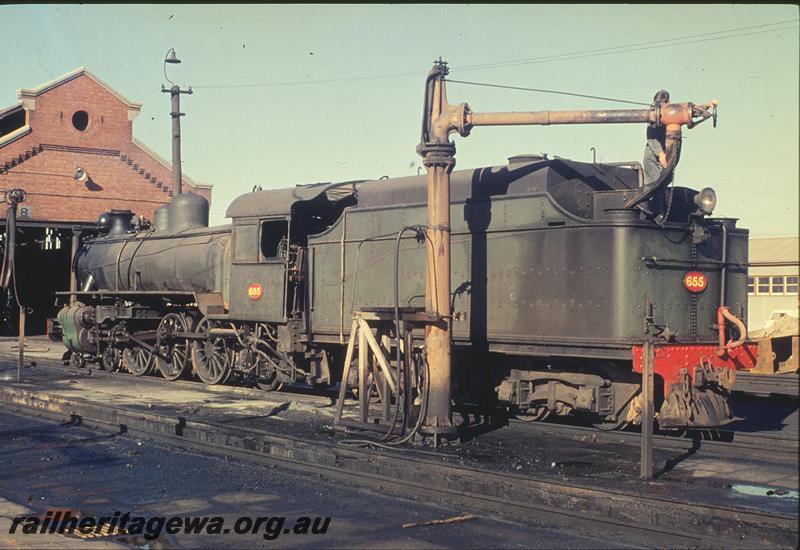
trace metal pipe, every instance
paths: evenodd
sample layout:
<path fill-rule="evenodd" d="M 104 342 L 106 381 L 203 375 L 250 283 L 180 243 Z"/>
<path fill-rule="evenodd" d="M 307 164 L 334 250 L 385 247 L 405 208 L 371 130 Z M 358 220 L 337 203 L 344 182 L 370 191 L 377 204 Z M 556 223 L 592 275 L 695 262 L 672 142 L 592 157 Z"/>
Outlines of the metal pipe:
<path fill-rule="evenodd" d="M 453 165 L 431 164 L 426 157 L 425 163 L 428 170 L 428 237 L 426 249 L 427 256 L 426 283 L 426 311 L 432 317 L 436 318 L 437 322 L 425 325 L 425 342 L 427 359 L 430 366 L 430 376 L 429 383 L 430 397 L 423 432 L 434 436 L 435 444 L 440 436 L 447 436 L 455 433 L 451 411 L 451 374 L 452 368 L 451 345 L 451 321 L 450 296 L 451 292 L 450 253 L 450 175 Z"/>
<path fill-rule="evenodd" d="M 639 191 L 624 205 L 624 208 L 631 208 L 644 201 L 647 200 L 661 188 L 671 182 L 674 171 L 680 159 L 682 138 L 681 125 L 669 124 L 666 130 L 666 147 L 667 165 L 662 171 L 656 180 L 644 186 L 640 187 Z M 663 223 L 667 221 L 665 216 Z"/>
<path fill-rule="evenodd" d="M 741 346 L 747 338 L 747 330 L 745 325 L 739 318 L 732 314 L 726 306 L 720 306 L 717 311 L 717 322 L 719 338 L 719 344 L 717 352 L 717 356 L 721 357 L 725 356 L 727 352 Z M 739 337 L 735 342 L 733 340 L 726 342 L 726 327 L 725 323 L 726 319 L 736 325 L 739 331 Z"/>
<path fill-rule="evenodd" d="M 794 261 L 760 261 L 758 262 L 751 262 L 742 265 L 746 265 L 748 267 L 796 267 L 800 266 L 800 262 Z"/>
<path fill-rule="evenodd" d="M 448 140 L 449 132 L 458 130 L 463 136 L 469 133 L 465 125 L 468 108 L 465 104 L 452 106 L 447 103 L 444 77 L 448 71 L 445 63 L 438 60 L 426 77 L 421 140 L 416 152 L 422 156 L 427 172 L 427 207 L 428 217 L 426 247 L 426 275 L 425 298 L 426 313 L 433 321 L 425 325 L 425 342 L 426 362 L 429 368 L 428 389 L 428 401 L 421 433 L 433 436 L 434 445 L 438 445 L 440 439 L 456 437 L 457 430 L 452 421 L 451 400 L 451 310 L 450 301 L 451 289 L 450 224 L 450 174 L 455 164 L 455 146 Z"/>
<path fill-rule="evenodd" d="M 747 329 L 743 322 L 730 312 L 727 307 L 723 307 L 721 310 L 723 316 L 737 326 L 740 336 L 736 341 L 731 341 L 727 343 L 726 348 L 729 351 L 742 345 L 747 337 Z"/>
<path fill-rule="evenodd" d="M 726 330 L 725 319 L 723 313 L 724 306 L 722 306 L 717 308 L 717 319 L 718 339 L 718 343 L 717 356 L 722 357 L 726 354 Z"/>
<path fill-rule="evenodd" d="M 722 243 L 721 260 L 722 264 L 721 271 L 720 293 L 719 300 L 719 308 L 726 306 L 726 292 L 727 270 L 728 235 L 727 224 L 724 222 L 721 223 L 722 231 Z"/>
<path fill-rule="evenodd" d="M 704 121 L 715 116 L 717 100 L 701 105 L 696 105 L 690 102 L 661 104 L 649 109 L 609 110 L 585 110 L 480 113 L 472 112 L 466 104 L 450 105 L 445 100 L 441 106 L 441 113 L 445 115 L 431 125 L 431 136 L 441 138 L 444 130 L 448 133 L 457 131 L 463 136 L 467 136 L 472 126 L 525 125 L 582 124 L 649 123 L 658 126 L 679 126 L 685 125 L 691 128 Z"/>
<path fill-rule="evenodd" d="M 655 123 L 656 111 L 649 109 L 637 109 L 635 110 L 589 110 L 555 111 L 521 112 L 467 113 L 467 124 L 471 126 L 526 125 L 582 124 L 637 123 Z"/>
<path fill-rule="evenodd" d="M 6 225 L 4 253 L 2 267 L 0 274 L 0 287 L 5 288 L 9 287 L 15 263 L 16 237 L 16 226 L 17 204 L 12 201 L 7 210 L 6 219 Z"/>
<path fill-rule="evenodd" d="M 71 245 L 71 257 L 73 260 L 71 264 L 70 277 L 70 304 L 74 304 L 77 300 L 77 299 L 74 293 L 77 291 L 78 285 L 76 260 L 80 242 L 80 237 L 81 231 L 74 229 L 72 230 Z"/>
<path fill-rule="evenodd" d="M 343 212 L 342 223 L 342 234 L 340 248 L 340 316 L 339 339 L 340 343 L 344 344 L 344 303 L 345 281 L 346 272 L 345 261 L 346 257 L 345 252 L 347 228 L 347 215 L 350 210 L 346 208 Z M 351 307 L 354 305 L 352 302 Z"/>
<path fill-rule="evenodd" d="M 115 281 L 115 290 L 119 292 L 119 281 L 121 277 L 120 266 L 122 254 L 127 245 L 129 241 L 128 239 L 125 239 L 118 253 L 116 258 Z"/>
<path fill-rule="evenodd" d="M 220 337 L 227 337 L 234 336 L 238 338 L 238 331 L 233 328 L 212 328 L 208 330 L 209 336 Z"/>

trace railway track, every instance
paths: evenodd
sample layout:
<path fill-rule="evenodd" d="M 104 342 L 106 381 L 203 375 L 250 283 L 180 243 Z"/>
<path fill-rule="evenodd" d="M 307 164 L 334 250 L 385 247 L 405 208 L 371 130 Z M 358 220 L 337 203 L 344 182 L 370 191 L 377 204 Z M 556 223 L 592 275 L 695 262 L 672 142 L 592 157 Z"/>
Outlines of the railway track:
<path fill-rule="evenodd" d="M 739 372 L 737 375 L 733 391 L 737 393 L 766 397 L 773 397 L 789 399 L 796 399 L 800 393 L 800 375 L 796 373 L 768 374 L 755 374 L 748 372 Z"/>
<path fill-rule="evenodd" d="M 787 436 L 775 434 L 752 433 L 737 431 L 705 431 L 688 432 L 681 435 L 665 434 L 655 434 L 654 439 L 655 448 L 671 450 L 686 448 L 688 441 L 707 452 L 719 455 L 752 458 L 757 455 L 767 459 L 796 462 L 798 450 L 798 434 Z M 251 399 L 287 399 L 320 406 L 331 405 L 337 397 L 337 391 L 322 393 L 297 387 L 289 387 L 279 392 L 269 392 L 245 386 L 228 384 L 208 386 L 199 381 L 182 379 L 169 382 L 156 376 L 136 378 L 157 384 L 168 384 L 172 387 L 196 388 L 200 386 L 209 391 L 218 394 L 232 394 Z M 575 438 L 579 437 L 590 438 L 596 441 L 608 440 L 638 447 L 641 437 L 638 431 L 620 430 L 605 432 L 589 426 L 576 425 L 572 417 L 563 419 L 552 418 L 544 422 L 524 422 L 511 418 L 508 423 L 521 430 L 527 430 L 531 433 L 547 433 L 558 436 Z M 91 370 L 91 376 L 117 378 L 131 376 L 124 373 L 114 373 L 92 368 L 64 367 L 59 361 L 52 359 L 36 359 L 37 367 L 56 374 L 63 374 L 65 370 L 77 375 L 86 374 Z"/>
<path fill-rule="evenodd" d="M 138 380 L 144 380 L 157 384 L 167 384 L 171 387 L 178 388 L 194 388 L 201 387 L 213 393 L 224 394 L 228 393 L 256 399 L 263 398 L 268 395 L 290 395 L 292 399 L 304 402 L 319 404 L 329 404 L 330 400 L 336 398 L 337 393 L 333 391 L 314 391 L 305 389 L 301 387 L 288 387 L 278 392 L 269 392 L 242 384 L 230 383 L 215 385 L 207 385 L 198 380 L 188 379 L 167 380 L 155 375 L 134 378 Z M 28 357 L 35 362 L 35 368 L 42 369 L 52 373 L 71 373 L 75 375 L 89 375 L 104 378 L 124 379 L 132 375 L 122 372 L 111 372 L 99 369 L 95 365 L 79 368 L 64 365 L 58 360 L 50 358 Z M 0 356 L 0 362 L 16 360 L 9 357 Z"/>
<path fill-rule="evenodd" d="M 785 437 L 737 432 L 722 432 L 722 438 L 718 432 L 699 431 L 678 435 L 654 434 L 654 448 L 673 450 L 686 448 L 688 442 L 711 453 L 718 455 L 752 458 L 759 457 L 772 460 L 776 459 L 786 462 L 796 463 L 798 454 L 798 435 Z M 522 429 L 527 429 L 534 433 L 551 433 L 563 436 L 590 438 L 596 441 L 607 440 L 636 446 L 640 444 L 641 434 L 637 431 L 620 430 L 609 432 L 600 431 L 592 427 L 556 422 L 527 422 L 511 419 L 510 422 Z"/>
<path fill-rule="evenodd" d="M 67 399 L 4 385 L 0 390 L 0 402 L 16 411 L 103 429 L 150 439 L 166 444 L 280 467 L 310 475 L 354 483 L 381 491 L 389 491 L 406 496 L 444 501 L 476 510 L 500 514 L 522 520 L 566 526 L 576 531 L 601 529 L 640 538 L 643 545 L 739 547 L 755 544 L 795 545 L 798 537 L 796 516 L 741 507 L 734 508 L 689 499 L 679 500 L 663 496 L 663 487 L 639 484 L 626 488 L 592 485 L 469 467 L 458 463 L 458 457 L 445 453 L 435 458 L 420 453 L 380 449 L 354 449 L 324 441 L 314 441 L 221 423 L 192 420 L 171 415 L 154 414 L 75 399 Z"/>

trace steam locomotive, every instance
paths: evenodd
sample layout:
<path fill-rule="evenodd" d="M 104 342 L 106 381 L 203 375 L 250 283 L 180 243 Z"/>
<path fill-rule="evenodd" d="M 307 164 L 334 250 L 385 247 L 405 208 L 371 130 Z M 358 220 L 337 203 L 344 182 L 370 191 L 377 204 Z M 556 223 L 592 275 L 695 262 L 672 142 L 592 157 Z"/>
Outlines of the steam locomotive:
<path fill-rule="evenodd" d="M 643 186 L 639 163 L 599 164 L 535 155 L 512 156 L 506 165 L 455 171 L 451 176 L 453 394 L 456 404 L 472 402 L 502 404 L 526 420 L 540 420 L 549 415 L 583 414 L 603 430 L 641 421 L 642 343 L 652 337 L 663 343 L 655 362 L 656 397 L 661 427 L 721 427 L 733 418 L 728 401 L 735 370 L 753 363 L 746 347 L 724 346 L 726 325 L 733 340 L 744 337 L 748 232 L 731 219 L 710 217 L 716 200 L 712 189 L 666 188 L 633 207 L 625 207 Z M 157 209 L 152 224 L 137 218 L 130 210 L 113 210 L 100 217 L 95 232 L 83 237 L 72 266 L 80 285 L 58 315 L 64 342 L 75 362 L 98 361 L 106 370 L 125 370 L 138 377 L 156 372 L 170 380 L 192 375 L 209 384 L 222 384 L 233 375 L 271 391 L 286 383 L 335 387 L 341 380 L 351 314 L 364 308 L 394 306 L 393 283 L 404 308 L 424 305 L 425 248 L 414 233 L 397 236 L 401 229 L 426 223 L 426 177 L 416 177 L 324 183 L 248 193 L 234 200 L 226 211 L 233 224 L 208 228 L 208 202 L 193 193 L 177 194 L 170 204 Z"/>

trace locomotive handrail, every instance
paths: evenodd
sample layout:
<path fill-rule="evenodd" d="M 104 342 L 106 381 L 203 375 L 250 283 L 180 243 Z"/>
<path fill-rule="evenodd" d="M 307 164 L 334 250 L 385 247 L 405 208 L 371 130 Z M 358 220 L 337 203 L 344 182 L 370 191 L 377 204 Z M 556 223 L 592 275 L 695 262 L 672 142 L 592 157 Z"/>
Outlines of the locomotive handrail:
<path fill-rule="evenodd" d="M 110 291 L 94 290 L 90 291 L 76 290 L 69 290 L 67 291 L 57 291 L 52 294 L 58 297 L 68 297 L 96 299 L 104 299 L 110 297 L 129 297 L 133 298 L 137 297 L 162 296 L 177 300 L 181 298 L 181 303 L 197 302 L 197 293 L 193 291 L 161 290 L 155 291 L 136 291 L 130 290 Z"/>
<path fill-rule="evenodd" d="M 687 266 L 697 266 L 705 264 L 720 267 L 734 267 L 742 269 L 749 267 L 752 264 L 737 262 L 733 262 L 717 260 L 696 260 L 694 261 L 681 259 L 661 258 L 653 256 L 649 257 L 641 257 L 642 262 L 657 264 L 669 264 Z"/>

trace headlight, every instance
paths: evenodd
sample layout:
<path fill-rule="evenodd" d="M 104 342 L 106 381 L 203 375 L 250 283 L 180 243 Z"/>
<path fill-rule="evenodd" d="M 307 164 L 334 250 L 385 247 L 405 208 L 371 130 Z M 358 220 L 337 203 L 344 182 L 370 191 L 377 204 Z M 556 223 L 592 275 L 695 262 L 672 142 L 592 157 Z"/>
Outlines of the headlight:
<path fill-rule="evenodd" d="M 711 215 L 716 205 L 717 200 L 715 191 L 711 187 L 706 187 L 694 196 L 694 204 L 706 215 Z"/>

